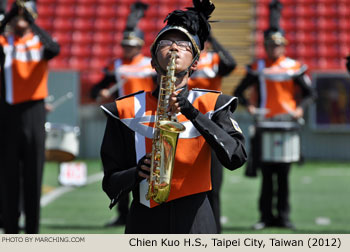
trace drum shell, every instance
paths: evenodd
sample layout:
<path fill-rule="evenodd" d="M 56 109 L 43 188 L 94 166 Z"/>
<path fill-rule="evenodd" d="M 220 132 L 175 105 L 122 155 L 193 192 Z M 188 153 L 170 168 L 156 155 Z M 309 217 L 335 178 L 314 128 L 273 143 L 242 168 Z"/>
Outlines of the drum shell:
<path fill-rule="evenodd" d="M 78 138 L 79 134 L 79 128 L 70 126 L 65 124 L 51 123 L 46 123 L 45 126 L 46 133 L 45 148 L 45 154 L 47 162 L 48 161 L 65 162 L 71 161 L 77 157 L 79 153 L 79 142 Z"/>
<path fill-rule="evenodd" d="M 300 127 L 297 123 L 291 122 L 286 122 L 266 121 L 257 123 L 256 128 L 257 137 L 259 138 L 260 150 L 260 163 L 281 163 L 285 164 L 292 163 L 300 161 Z"/>

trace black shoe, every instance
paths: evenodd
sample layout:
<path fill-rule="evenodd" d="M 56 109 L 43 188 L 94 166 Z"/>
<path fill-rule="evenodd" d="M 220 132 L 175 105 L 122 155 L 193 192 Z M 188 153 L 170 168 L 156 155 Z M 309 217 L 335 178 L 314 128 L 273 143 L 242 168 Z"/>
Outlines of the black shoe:
<path fill-rule="evenodd" d="M 294 224 L 291 221 L 287 220 L 281 220 L 279 221 L 278 221 L 276 226 L 278 227 L 285 228 L 289 229 L 294 230 L 296 229 Z"/>
<path fill-rule="evenodd" d="M 126 225 L 126 217 L 119 216 L 119 217 L 113 220 L 112 221 L 105 224 L 105 227 L 109 227 L 122 226 Z"/>

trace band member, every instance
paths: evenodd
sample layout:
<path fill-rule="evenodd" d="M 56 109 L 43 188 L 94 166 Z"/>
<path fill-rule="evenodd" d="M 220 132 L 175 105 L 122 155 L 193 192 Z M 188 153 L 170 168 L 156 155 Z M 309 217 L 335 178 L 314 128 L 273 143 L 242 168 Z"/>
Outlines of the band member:
<path fill-rule="evenodd" d="M 125 31 L 122 42 L 121 42 L 123 50 L 123 58 L 114 60 L 105 70 L 105 77 L 91 89 L 91 96 L 93 99 L 97 99 L 101 102 L 105 102 L 113 98 L 113 99 L 136 92 L 140 90 L 150 91 L 154 89 L 155 83 L 156 73 L 152 68 L 150 58 L 143 55 L 141 51 L 144 44 L 144 34 L 137 26 L 140 19 L 144 17 L 144 13 L 149 6 L 141 2 L 136 2 L 131 7 L 131 11 L 128 17 Z M 106 224 L 107 227 L 125 225 L 128 212 L 129 212 L 129 195 L 127 195 L 119 201 L 117 209 L 117 218 L 114 219 Z M 111 82 L 113 85 L 110 87 Z"/>
<path fill-rule="evenodd" d="M 136 2 L 131 7 L 131 11 L 129 15 L 121 44 L 123 49 L 123 58 L 115 59 L 105 70 L 105 76 L 99 83 L 95 84 L 91 90 L 91 97 L 94 99 L 98 99 L 102 102 L 106 102 L 108 99 L 126 95 L 136 92 L 140 90 L 151 91 L 154 87 L 154 79 L 156 75 L 155 71 L 152 68 L 150 63 L 151 59 L 143 55 L 141 51 L 144 44 L 144 34 L 137 26 L 140 19 L 144 16 L 144 12 L 149 6 L 141 2 Z M 114 86 L 110 87 L 111 83 Z"/>
<path fill-rule="evenodd" d="M 188 90 L 187 86 L 189 75 L 196 70 L 199 55 L 210 32 L 210 27 L 208 19 L 215 7 L 209 0 L 193 0 L 194 7 L 189 7 L 186 11 L 176 10 L 169 14 L 165 20 L 167 24 L 158 34 L 151 47 L 152 63 L 158 74 L 157 85 L 164 84 L 161 77 L 171 73 L 167 68 L 172 54 L 176 52 L 175 69 L 175 85 L 176 91 L 169 96 L 167 109 L 160 106 L 157 98 L 160 92 L 159 86 L 152 92 L 141 91 L 118 99 L 113 103 L 101 106 L 108 118 L 104 137 L 101 148 L 101 156 L 104 168 L 103 188 L 111 200 L 111 208 L 124 195 L 132 191 L 133 197 L 127 221 L 125 233 L 217 233 L 216 224 L 210 204 L 207 197 L 207 191 L 211 190 L 210 167 L 210 146 L 214 149 L 221 163 L 230 170 L 238 169 L 247 160 L 244 145 L 244 138 L 232 114 L 237 104 L 236 98 L 212 91 Z M 171 115 L 175 116 L 187 129 L 180 135 L 177 145 L 169 198 L 163 204 L 158 204 L 152 199 L 145 198 L 149 184 L 152 145 L 154 117 L 157 107 L 164 109 Z M 170 147 L 165 144 L 164 148 Z"/>
<path fill-rule="evenodd" d="M 188 83 L 189 89 L 195 88 L 206 89 L 221 91 L 222 78 L 229 75 L 236 67 L 236 63 L 234 59 L 230 54 L 215 38 L 211 33 L 205 43 L 199 59 L 197 69 L 191 76 Z M 216 222 L 218 233 L 221 233 L 220 212 L 220 191 L 222 183 L 223 173 L 223 168 L 220 162 L 217 158 L 214 151 L 212 151 L 211 168 L 212 189 L 208 193 L 209 201 L 212 207 Z"/>
<path fill-rule="evenodd" d="M 0 141 L 2 146 L 6 146 L 0 153 L 1 164 L 0 169 L 1 200 L 3 211 L 4 233 L 18 233 L 19 204 L 20 198 L 24 199 L 25 233 L 39 233 L 40 200 L 43 165 L 44 165 L 45 117 L 44 99 L 47 95 L 48 61 L 59 54 L 59 45 L 51 39 L 49 35 L 35 24 L 36 9 L 34 1 L 16 1 L 4 18 L 0 28 L 2 34 L 6 25 L 10 22 L 10 33 L 0 37 L 1 86 L 0 93 Z"/>
<path fill-rule="evenodd" d="M 306 74 L 307 67 L 297 61 L 285 56 L 285 48 L 287 41 L 284 35 L 284 31 L 279 27 L 280 11 L 282 6 L 279 1 L 273 0 L 270 4 L 270 27 L 264 33 L 264 44 L 267 56 L 267 59 L 261 59 L 247 67 L 247 74 L 240 83 L 234 93 L 239 99 L 240 103 L 245 106 L 250 114 L 256 115 L 258 111 L 266 111 L 265 120 L 277 121 L 282 120 L 293 121 L 303 117 L 305 107 L 311 103 L 314 98 L 314 92 L 311 86 L 310 80 Z M 256 176 L 256 170 L 258 166 L 261 170 L 262 176 L 262 185 L 259 203 L 260 221 L 253 227 L 256 229 L 262 229 L 269 226 L 277 226 L 289 228 L 295 228 L 290 219 L 289 188 L 288 177 L 291 165 L 290 163 L 280 163 L 269 165 L 260 161 L 260 144 L 258 135 L 254 135 L 251 140 L 251 152 L 247 166 L 246 175 L 251 176 Z M 245 95 L 245 91 L 251 87 L 257 94 L 252 93 L 250 97 L 257 97 L 257 105 Z M 277 216 L 274 215 L 273 202 L 277 196 Z M 301 102 L 297 98 L 297 90 L 301 90 L 302 96 Z M 275 190 L 274 177 L 277 176 L 277 190 Z"/>

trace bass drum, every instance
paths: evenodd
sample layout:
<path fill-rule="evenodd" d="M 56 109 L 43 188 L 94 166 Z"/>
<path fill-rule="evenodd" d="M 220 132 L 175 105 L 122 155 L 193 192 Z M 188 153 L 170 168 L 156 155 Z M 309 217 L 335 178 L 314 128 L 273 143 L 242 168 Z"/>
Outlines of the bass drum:
<path fill-rule="evenodd" d="M 260 143 L 260 162 L 265 163 L 292 163 L 300 161 L 300 137 L 299 130 L 300 126 L 296 123 L 292 122 L 262 121 L 257 124 L 256 130 L 259 137 Z"/>
<path fill-rule="evenodd" d="M 75 127 L 64 124 L 55 123 L 51 123 L 47 122 L 45 125 L 46 134 L 45 147 L 45 156 L 47 161 L 66 162 L 72 161 L 78 156 L 79 152 L 79 142 L 78 137 L 80 133 L 79 127 Z"/>

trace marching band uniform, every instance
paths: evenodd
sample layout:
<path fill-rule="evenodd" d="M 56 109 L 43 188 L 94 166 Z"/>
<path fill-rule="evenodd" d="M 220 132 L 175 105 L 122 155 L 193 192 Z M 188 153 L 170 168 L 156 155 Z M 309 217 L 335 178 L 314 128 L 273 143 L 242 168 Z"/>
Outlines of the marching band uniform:
<path fill-rule="evenodd" d="M 134 93 L 140 90 L 150 91 L 154 89 L 154 78 L 156 74 L 152 67 L 150 63 L 151 59 L 140 53 L 131 59 L 116 59 L 109 65 L 105 71 L 105 75 L 103 79 L 92 88 L 91 93 L 92 98 L 96 99 L 100 90 L 108 87 L 112 83 L 116 83 L 124 82 L 118 88 L 113 96 L 118 97 Z"/>
<path fill-rule="evenodd" d="M 284 52 L 273 58 L 269 54 L 267 59 L 261 59 L 247 67 L 247 73 L 234 92 L 243 106 L 247 107 L 251 106 L 253 101 L 247 99 L 244 95 L 245 90 L 251 86 L 256 93 L 252 93 L 252 97 L 258 98 L 256 102 L 258 107 L 266 110 L 265 120 L 288 120 L 292 121 L 292 114 L 299 108 L 303 109 L 313 101 L 314 95 L 310 80 L 306 74 L 307 67 L 297 61 L 284 56 Z M 251 154 L 246 168 L 246 175 L 254 177 L 258 166 L 261 170 L 263 179 L 259 203 L 260 217 L 260 221 L 253 228 L 260 229 L 270 226 L 278 226 L 290 228 L 295 228 L 289 218 L 290 209 L 289 200 L 289 188 L 288 177 L 291 165 L 290 163 L 285 163 L 267 164 L 260 161 L 261 152 L 259 135 L 255 134 L 251 139 Z M 286 42 L 282 30 L 278 27 L 279 15 L 281 4 L 277 1 L 273 1 L 270 5 L 270 15 L 277 15 L 276 19 L 270 19 L 270 22 L 277 22 L 277 24 L 270 23 L 270 28 L 264 33 L 265 39 L 265 46 L 267 51 L 276 48 L 284 49 Z M 275 198 L 273 176 L 277 175 L 277 209 L 278 215 L 276 218 L 273 213 L 273 198 Z M 300 102 L 297 97 L 298 92 L 302 93 Z"/>
<path fill-rule="evenodd" d="M 151 199 L 147 201 L 145 197 L 148 187 L 148 181 L 140 175 L 142 166 L 146 166 L 145 154 L 151 152 L 152 146 L 154 117 L 157 108 L 159 88 L 152 92 L 140 92 L 119 98 L 116 102 L 101 106 L 108 116 L 106 128 L 101 148 L 101 157 L 104 169 L 103 189 L 112 201 L 110 208 L 124 195 L 132 191 L 133 198 L 125 230 L 126 233 L 216 233 L 216 225 L 210 204 L 207 197 L 207 193 L 211 188 L 210 168 L 211 148 L 215 149 L 216 154 L 224 166 L 231 170 L 237 169 L 247 160 L 244 145 L 244 138 L 237 123 L 233 119 L 232 114 L 237 104 L 236 98 L 205 90 L 188 90 L 186 85 L 180 89 L 176 97 L 182 112 L 177 115 L 177 120 L 187 128 L 179 137 L 175 157 L 175 161 L 170 193 L 168 200 L 159 205 Z M 177 10 L 167 16 L 167 25 L 161 30 L 151 48 L 152 58 L 152 64 L 156 69 L 159 76 L 164 75 L 158 57 L 162 57 L 158 50 L 160 38 L 165 39 L 182 35 L 188 38 L 194 48 L 194 53 L 180 54 L 184 57 L 192 57 L 192 62 L 188 69 L 176 74 L 187 80 L 192 66 L 199 57 L 199 53 L 209 33 L 202 30 L 210 26 L 206 23 L 215 6 L 208 0 L 202 1 L 194 0 L 194 7 L 184 11 Z M 193 21 L 197 26 L 192 25 L 186 26 Z M 177 45 L 168 47 L 179 49 Z M 199 30 L 190 30 L 196 26 Z"/>
<path fill-rule="evenodd" d="M 234 59 L 230 54 L 213 36 L 209 36 L 204 49 L 201 53 L 200 56 L 197 69 L 191 76 L 188 83 L 189 89 L 196 88 L 214 90 L 221 91 L 222 78 L 230 74 L 236 68 L 236 63 Z M 221 233 L 220 212 L 221 214 L 220 205 L 220 191 L 222 183 L 223 173 L 223 168 L 220 162 L 217 158 L 214 151 L 212 151 L 211 167 L 212 189 L 208 193 L 209 201 L 212 207 L 216 222 L 218 233 Z M 206 50 L 206 47 L 210 46 L 211 44 L 212 50 Z"/>
<path fill-rule="evenodd" d="M 103 107 L 108 115 L 108 120 L 101 150 L 101 156 L 105 172 L 103 183 L 104 189 L 113 202 L 117 202 L 120 197 L 132 190 L 134 199 L 131 208 L 131 215 L 128 221 L 126 232 L 137 233 L 157 232 L 164 233 L 185 233 L 189 232 L 198 233 L 203 232 L 215 233 L 215 223 L 213 218 L 203 218 L 202 214 L 209 214 L 206 208 L 210 207 L 204 192 L 211 190 L 210 169 L 210 146 L 215 147 L 218 156 L 227 168 L 232 170 L 238 168 L 245 160 L 245 155 L 243 142 L 244 138 L 239 129 L 237 123 L 233 121 L 232 115 L 237 103 L 235 98 L 206 91 L 190 91 L 188 97 L 200 96 L 191 103 L 201 112 L 197 117 L 189 121 L 183 115 L 179 117 L 179 121 L 186 122 L 186 127 L 200 133 L 179 139 L 175 159 L 175 167 L 173 175 L 173 181 L 168 202 L 150 209 L 139 202 L 145 197 L 146 192 L 140 194 L 140 185 L 136 175 L 137 170 L 136 166 L 139 159 L 147 152 L 151 152 L 151 136 L 144 138 L 134 124 L 156 110 L 157 98 L 149 92 L 142 92 L 118 99 L 115 104 L 109 104 Z M 136 104 L 140 101 L 145 101 L 145 105 L 149 110 L 139 115 L 141 111 L 133 111 L 131 104 Z M 153 225 L 155 217 L 167 216 L 164 220 L 172 222 Z M 181 218 L 187 218 L 192 219 L 185 226 Z M 204 116 L 213 113 L 212 119 Z M 203 212 L 199 211 L 196 216 L 196 210 L 203 208 Z M 207 225 L 200 222 L 207 220 Z M 146 146 L 139 146 L 144 142 Z M 128 121 L 129 126 L 124 124 Z"/>
<path fill-rule="evenodd" d="M 59 45 L 52 40 L 50 36 L 36 25 L 33 18 L 25 8 L 23 16 L 29 24 L 31 31 L 22 36 L 12 35 L 0 36 L 1 86 L 0 97 L 0 143 L 5 146 L 1 152 L 1 166 L 0 170 L 1 188 L 1 198 L 3 209 L 3 217 L 5 233 L 19 233 L 18 220 L 20 194 L 24 192 L 24 210 L 26 222 L 25 233 L 38 233 L 39 229 L 40 201 L 43 165 L 44 165 L 44 151 L 45 132 L 44 125 L 46 120 L 45 115 L 44 100 L 47 95 L 48 61 L 59 53 Z M 19 9 L 15 3 L 5 18 L 0 29 L 4 31 L 5 24 L 18 15 Z M 33 4 L 30 0 L 25 4 Z M 36 6 L 28 5 L 28 9 Z"/>

